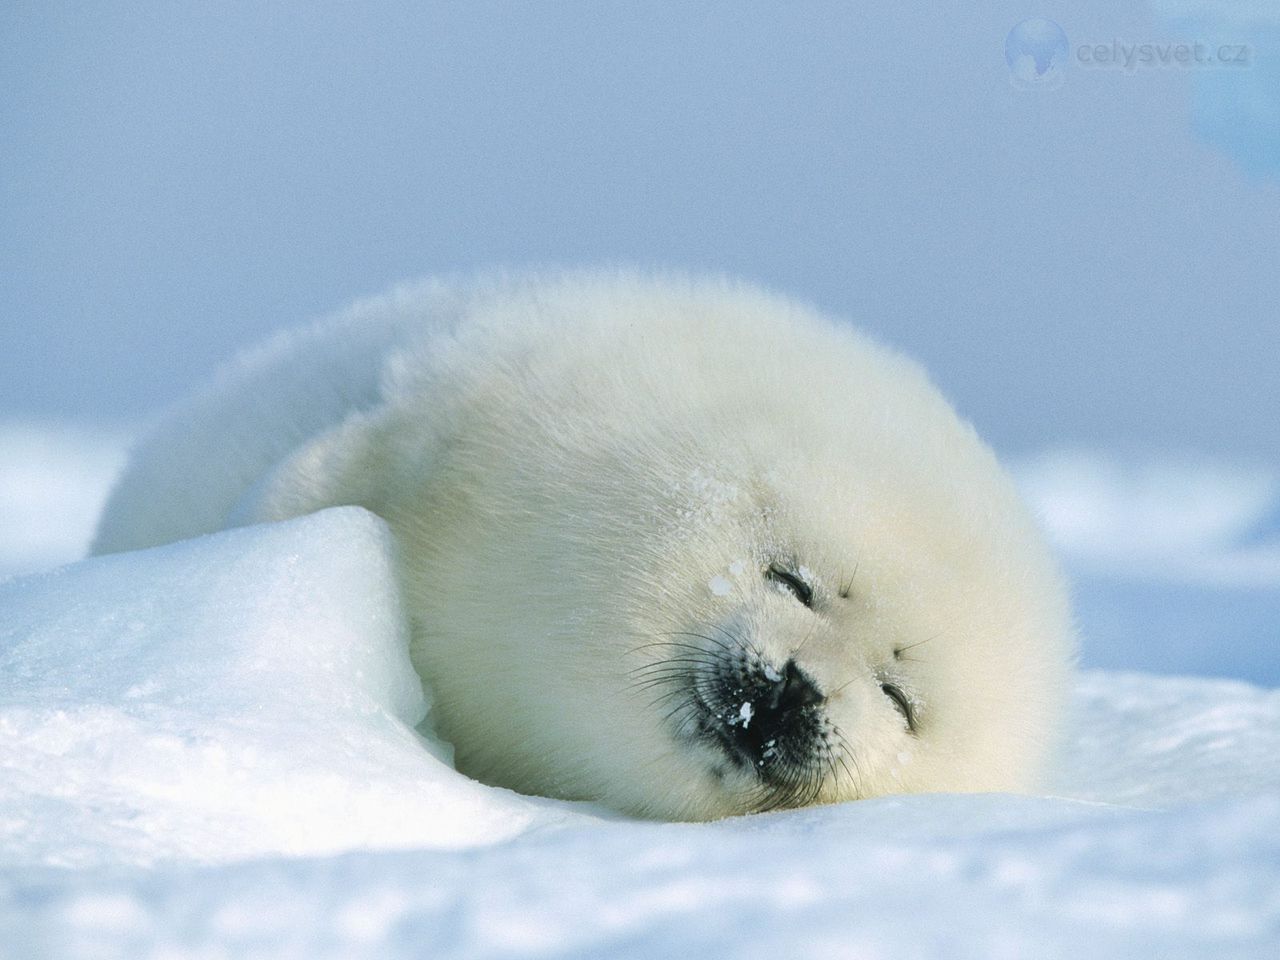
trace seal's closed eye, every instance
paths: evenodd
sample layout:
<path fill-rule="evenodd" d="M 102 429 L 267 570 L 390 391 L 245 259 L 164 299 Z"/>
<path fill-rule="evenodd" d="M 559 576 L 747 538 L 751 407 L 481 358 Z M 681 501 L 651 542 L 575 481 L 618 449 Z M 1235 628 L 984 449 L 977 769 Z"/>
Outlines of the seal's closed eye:
<path fill-rule="evenodd" d="M 797 600 L 805 606 L 812 609 L 813 593 L 812 586 L 808 583 L 798 574 L 785 569 L 776 564 L 771 564 L 764 573 L 766 578 L 779 584 L 793 594 Z"/>
<path fill-rule="evenodd" d="M 910 731 L 915 734 L 917 728 L 915 715 L 909 700 L 902 690 L 892 683 L 881 683 L 881 689 L 892 702 L 897 710 L 901 713 L 907 724 Z"/>

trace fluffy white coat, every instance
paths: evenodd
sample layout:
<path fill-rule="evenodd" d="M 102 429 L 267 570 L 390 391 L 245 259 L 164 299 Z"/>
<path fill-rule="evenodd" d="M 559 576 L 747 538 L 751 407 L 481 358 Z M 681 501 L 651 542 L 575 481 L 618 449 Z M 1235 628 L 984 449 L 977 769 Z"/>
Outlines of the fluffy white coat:
<path fill-rule="evenodd" d="M 337 504 L 361 504 L 388 520 L 400 547 L 415 664 L 434 693 L 434 726 L 454 745 L 459 769 L 491 783 L 550 796 L 593 799 L 644 816 L 701 820 L 760 808 L 752 770 L 727 769 L 716 749 L 682 730 L 680 680 L 728 642 L 778 664 L 792 659 L 823 689 L 825 714 L 840 740 L 807 800 L 826 802 L 894 792 L 1016 790 L 1034 785 L 1056 731 L 1068 684 L 1074 644 L 1064 585 L 1012 485 L 971 427 L 959 419 L 916 365 L 810 308 L 739 282 L 613 272 L 520 276 L 406 287 L 274 341 L 244 358 L 171 413 L 136 454 L 102 517 L 95 552 L 137 549 L 248 522 L 281 519 Z M 814 596 L 805 606 L 765 574 L 776 561 L 801 571 Z M 908 698 L 912 724 L 885 690 L 888 683 Z"/>

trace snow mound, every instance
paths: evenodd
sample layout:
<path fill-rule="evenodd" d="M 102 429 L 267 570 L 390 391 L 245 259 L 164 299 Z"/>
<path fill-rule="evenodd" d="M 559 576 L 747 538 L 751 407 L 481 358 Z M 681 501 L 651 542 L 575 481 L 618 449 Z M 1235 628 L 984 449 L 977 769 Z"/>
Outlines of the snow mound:
<path fill-rule="evenodd" d="M 0 957 L 130 958 L 243 957 L 355 958 L 533 956 L 949 957 L 1252 957 L 1280 955 L 1280 693 L 1239 683 L 1090 671 L 1080 681 L 1073 734 L 1049 796 L 911 795 L 698 824 L 635 823 L 583 805 L 523 797 L 475 783 L 451 769 L 446 748 L 421 732 L 430 704 L 410 665 L 389 535 L 380 520 L 357 508 L 343 508 L 284 523 L 237 530 L 153 550 L 100 558 L 0 585 Z"/>
<path fill-rule="evenodd" d="M 140 553 L 104 557 L 0 586 L 0 829 L 6 862 L 64 865 L 147 864 L 168 860 L 220 861 L 272 854 L 313 854 L 361 847 L 456 846 L 498 841 L 530 821 L 529 802 L 481 787 L 451 770 L 445 749 L 414 732 L 428 705 L 408 658 L 405 625 L 395 588 L 390 537 L 381 521 L 359 508 L 342 508 L 280 525 L 238 530 Z"/>

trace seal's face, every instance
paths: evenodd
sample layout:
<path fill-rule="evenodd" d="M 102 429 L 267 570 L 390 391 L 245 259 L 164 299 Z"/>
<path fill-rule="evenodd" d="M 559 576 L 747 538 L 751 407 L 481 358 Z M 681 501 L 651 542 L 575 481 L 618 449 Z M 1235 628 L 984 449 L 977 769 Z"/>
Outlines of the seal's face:
<path fill-rule="evenodd" d="M 865 488 L 831 471 L 797 469 L 736 494 L 734 505 L 710 509 L 704 529 L 671 537 L 672 569 L 699 572 L 687 584 L 665 584 L 664 614 L 647 621 L 649 640 L 629 651 L 628 683 L 661 729 L 670 755 L 669 774 L 655 779 L 649 788 L 667 815 L 713 816 L 924 790 L 998 790 L 1031 785 L 1060 688 L 1062 660 L 1052 638 L 1065 632 L 1060 611 L 1037 578 L 1036 556 L 1009 552 L 1000 531 L 974 519 L 974 503 L 957 504 L 945 493 L 932 499 L 919 489 Z M 835 511 L 818 504 L 849 505 Z"/>
<path fill-rule="evenodd" d="M 886 750 L 868 750 L 870 743 L 902 745 L 918 735 L 917 709 L 922 697 L 898 666 L 907 649 L 860 635 L 852 623 L 859 572 L 856 555 L 850 555 L 847 569 L 827 574 L 820 560 L 808 560 L 788 517 L 774 507 L 764 507 L 724 525 L 738 528 L 741 553 L 724 561 L 668 607 L 684 617 L 658 640 L 638 647 L 634 654 L 643 662 L 629 670 L 636 691 L 647 693 L 676 752 L 696 771 L 698 797 L 714 797 L 721 812 L 757 811 L 860 796 L 877 791 L 865 780 Z M 868 704 L 867 689 L 879 695 Z"/>
<path fill-rule="evenodd" d="M 828 585 L 809 565 L 788 559 L 760 557 L 749 563 L 735 561 L 709 580 L 706 617 L 653 646 L 660 654 L 632 671 L 637 690 L 652 691 L 651 707 L 660 710 L 669 736 L 694 766 L 703 767 L 716 786 L 721 804 L 738 813 L 883 793 L 882 779 L 902 779 L 900 770 L 921 732 L 918 714 L 927 699 L 922 679 L 904 671 L 904 659 L 913 660 L 908 644 L 881 645 L 860 636 L 852 625 L 856 572 Z M 891 758 L 894 767 L 880 769 Z"/>

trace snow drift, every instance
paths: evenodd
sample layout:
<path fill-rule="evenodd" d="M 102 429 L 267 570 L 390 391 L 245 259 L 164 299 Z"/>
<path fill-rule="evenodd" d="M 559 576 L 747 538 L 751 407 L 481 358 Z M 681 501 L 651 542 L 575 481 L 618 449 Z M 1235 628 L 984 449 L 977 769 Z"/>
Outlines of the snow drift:
<path fill-rule="evenodd" d="M 422 738 L 413 729 L 426 715 L 425 695 L 408 661 L 406 629 L 398 604 L 388 533 L 373 515 L 350 507 L 278 526 L 238 531 L 136 554 L 101 558 L 0 586 L 0 765 L 8 772 L 0 786 L 7 862 L 83 866 L 185 859 L 211 861 L 275 854 L 310 854 L 362 847 L 467 845 L 498 840 L 529 822 L 529 803 L 477 785 L 450 770 L 445 749 Z"/>
<path fill-rule="evenodd" d="M 419 731 L 430 706 L 408 662 L 389 536 L 379 520 L 354 507 L 283 523 L 239 530 L 134 554 L 100 558 L 0 585 L 0 957 L 296 956 L 303 957 L 690 955 L 924 957 L 1057 956 L 1262 956 L 1280 946 L 1280 695 L 1236 682 L 1091 672 L 1078 685 L 1075 731 L 1050 797 L 928 795 L 888 798 L 696 825 L 633 823 L 588 807 L 519 796 L 473 783 L 449 768 L 446 748 Z"/>

